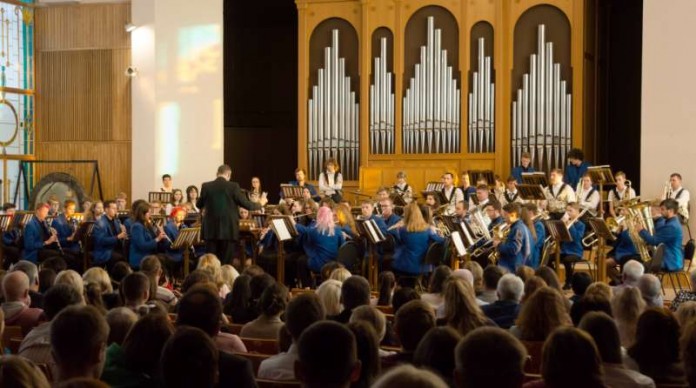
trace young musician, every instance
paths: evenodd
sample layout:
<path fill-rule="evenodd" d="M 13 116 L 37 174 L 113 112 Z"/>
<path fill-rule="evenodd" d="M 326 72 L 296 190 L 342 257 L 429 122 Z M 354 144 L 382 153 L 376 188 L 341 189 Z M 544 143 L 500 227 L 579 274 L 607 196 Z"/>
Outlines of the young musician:
<path fill-rule="evenodd" d="M 47 203 L 42 203 L 37 206 L 33 217 L 24 227 L 23 246 L 24 250 L 22 256 L 23 259 L 30 261 L 36 264 L 38 261 L 49 257 L 60 256 L 56 243 L 58 240 L 57 234 L 52 233 L 46 221 L 50 208 Z"/>
<path fill-rule="evenodd" d="M 188 227 L 183 222 L 187 213 L 184 207 L 174 207 L 171 212 L 169 220 L 163 228 L 170 241 L 172 242 L 176 241 L 181 230 Z M 171 246 L 167 250 L 167 255 L 170 260 L 171 258 L 170 269 L 170 273 L 177 273 L 181 266 L 183 258 L 183 253 L 181 249 L 172 249 Z"/>
<path fill-rule="evenodd" d="M 170 214 L 171 214 L 173 208 L 182 206 L 184 198 L 183 197 L 183 193 L 181 189 L 173 189 L 172 192 L 171 201 L 165 205 L 165 215 Z"/>
<path fill-rule="evenodd" d="M 105 211 L 104 203 L 101 201 L 96 201 L 91 205 L 90 209 L 86 212 L 85 219 L 85 220 L 90 221 L 98 221 L 103 215 Z"/>
<path fill-rule="evenodd" d="M 395 272 L 406 275 L 414 276 L 432 271 L 431 265 L 422 263 L 431 242 L 443 242 L 444 238 L 438 235 L 434 227 L 428 224 L 423 217 L 421 210 L 416 202 L 413 202 L 405 207 L 403 226 L 390 230 L 389 233 L 393 235 L 395 239 L 395 251 L 392 266 Z"/>
<path fill-rule="evenodd" d="M 320 173 L 319 180 L 319 191 L 320 195 L 330 197 L 336 204 L 342 201 L 342 188 L 343 180 L 342 175 L 339 171 L 339 166 L 334 158 L 329 158 L 324 164 L 324 170 Z"/>
<path fill-rule="evenodd" d="M 682 176 L 678 173 L 674 173 L 670 175 L 669 187 L 663 194 L 661 199 L 665 199 L 669 198 L 674 199 L 678 202 L 679 206 L 678 216 L 679 214 L 683 220 L 680 221 L 684 222 L 684 217 L 687 221 L 689 217 L 689 208 L 690 194 L 688 190 L 682 187 Z"/>
<path fill-rule="evenodd" d="M 468 220 L 468 201 L 464 200 L 466 201 L 461 201 L 456 204 L 455 209 L 455 215 L 457 219 L 458 222 L 460 222 Z"/>
<path fill-rule="evenodd" d="M 475 196 L 470 196 L 469 201 L 469 208 L 479 207 L 477 209 L 483 210 L 487 204 L 493 201 L 490 197 L 490 190 L 487 184 L 480 184 L 476 189 Z"/>
<path fill-rule="evenodd" d="M 389 194 L 389 190 L 385 187 L 379 187 L 376 193 L 377 199 L 376 197 L 376 201 L 374 204 L 375 214 L 382 215 L 381 201 L 386 199 L 390 199 Z"/>
<path fill-rule="evenodd" d="M 561 245 L 560 259 L 565 268 L 565 284 L 563 289 L 571 289 L 571 281 L 573 273 L 574 263 L 581 261 L 583 256 L 583 251 L 582 240 L 584 236 L 585 228 L 585 224 L 578 219 L 580 214 L 580 207 L 578 203 L 573 202 L 566 205 L 566 211 L 568 218 L 567 224 L 569 233 L 572 238 L 571 242 L 562 242 Z"/>
<path fill-rule="evenodd" d="M 614 247 L 611 251 L 607 253 L 606 263 L 607 275 L 615 284 L 620 284 L 620 273 L 615 269 L 616 265 L 620 265 L 623 269 L 624 264 L 631 260 L 641 261 L 641 258 L 627 230 L 625 229 L 619 233 L 614 242 Z"/>
<path fill-rule="evenodd" d="M 563 182 L 563 170 L 559 169 L 552 169 L 549 175 L 549 187 L 546 188 L 547 204 L 547 209 L 550 216 L 554 219 L 561 219 L 565 213 L 568 204 L 576 201 L 575 193 L 572 185 Z"/>
<path fill-rule="evenodd" d="M 634 198 L 636 197 L 636 193 L 634 189 L 626 184 L 627 181 L 625 173 L 619 170 L 615 175 L 616 186 L 608 192 L 609 212 L 612 217 L 617 217 L 616 204 L 618 202 Z"/>
<path fill-rule="evenodd" d="M 198 208 L 196 206 L 196 202 L 198 198 L 199 194 L 197 187 L 193 185 L 186 187 L 186 201 L 185 205 L 189 207 L 191 212 L 199 213 L 200 212 Z"/>
<path fill-rule="evenodd" d="M 523 201 L 518 191 L 517 186 L 517 180 L 512 176 L 508 177 L 506 182 L 504 191 L 503 191 L 501 196 L 500 201 L 503 206 L 510 203 L 522 203 Z"/>
<path fill-rule="evenodd" d="M 527 152 L 523 152 L 521 156 L 521 165 L 513 168 L 511 172 L 511 176 L 515 179 L 518 184 L 522 184 L 522 173 L 531 173 L 536 171 L 531 165 L 531 155 Z"/>
<path fill-rule="evenodd" d="M 496 202 L 488 202 L 484 208 L 487 216 L 490 221 L 488 225 L 489 231 L 495 227 L 505 222 L 504 218 L 501 214 L 502 209 L 500 203 Z M 519 213 L 517 217 L 519 218 Z"/>
<path fill-rule="evenodd" d="M 94 244 L 93 259 L 93 264 L 101 267 L 106 266 L 110 268 L 117 262 L 126 260 L 123 254 L 124 242 L 127 237 L 127 232 L 125 226 L 123 226 L 117 216 L 118 209 L 114 200 L 107 200 L 104 205 L 105 210 L 104 216 L 95 222 L 92 236 Z"/>
<path fill-rule="evenodd" d="M 79 261 L 78 258 L 80 251 L 80 246 L 78 242 L 73 240 L 79 224 L 80 223 L 73 219 L 76 208 L 76 203 L 72 200 L 66 200 L 64 203 L 64 211 L 53 219 L 51 226 L 57 233 L 60 244 L 64 254 L 70 257 L 71 261 Z M 69 261 L 66 257 L 66 262 Z"/>
<path fill-rule="evenodd" d="M 528 259 L 531 253 L 532 241 L 531 232 L 520 217 L 522 209 L 520 204 L 510 203 L 503 208 L 503 216 L 510 229 L 504 242 L 494 236 L 493 244 L 499 253 L 498 265 L 506 269 L 511 273 L 514 273 L 518 267 L 524 264 Z"/>
<path fill-rule="evenodd" d="M 310 271 L 320 274 L 322 266 L 331 261 L 336 259 L 339 247 L 343 244 L 345 240 L 339 228 L 335 227 L 333 214 L 330 208 L 321 206 L 318 211 L 316 224 L 311 227 L 307 227 L 297 224 L 296 227 L 299 234 L 298 241 L 302 241 L 302 245 L 305 253 L 297 259 L 297 275 L 301 282 L 303 287 L 307 287 L 312 284 Z"/>
<path fill-rule="evenodd" d="M 564 179 L 565 183 L 569 184 L 573 188 L 577 186 L 582 176 L 586 174 L 588 167 L 592 166 L 588 162 L 584 161 L 584 155 L 583 151 L 577 148 L 569 150 L 567 154 L 568 164 L 566 168 Z"/>
<path fill-rule="evenodd" d="M 583 209 L 587 209 L 586 213 L 593 217 L 597 217 L 597 211 L 600 201 L 600 195 L 598 191 L 593 187 L 591 178 L 587 173 L 582 177 L 580 190 L 576 194 L 577 200 L 582 210 Z"/>
<path fill-rule="evenodd" d="M 122 222 L 125 227 L 129 237 L 130 239 L 131 227 L 135 222 L 135 209 L 142 203 L 148 204 L 148 202 L 144 200 L 140 199 L 133 201 L 129 214 L 129 216 Z"/>
<path fill-rule="evenodd" d="M 532 203 L 525 204 L 530 219 L 533 223 L 533 227 L 534 231 L 532 233 L 532 228 L 529 228 L 533 238 L 531 253 L 528 262 L 525 264 L 535 269 L 539 267 L 543 252 L 543 249 L 546 237 L 546 230 L 541 217 L 537 217 L 539 213 L 539 210 L 536 204 Z"/>
<path fill-rule="evenodd" d="M 361 204 L 361 219 L 366 220 L 374 220 L 376 224 L 385 236 L 387 232 L 387 226 L 383 218 L 379 216 L 374 214 L 374 210 L 373 203 L 368 200 L 364 200 Z"/>
<path fill-rule="evenodd" d="M 382 214 L 381 215 L 386 225 L 387 229 L 391 227 L 400 221 L 401 217 L 394 213 L 394 207 L 393 203 L 391 199 L 388 198 L 380 201 L 380 205 L 382 210 Z"/>
<path fill-rule="evenodd" d="M 129 264 L 135 270 L 139 269 L 142 258 L 148 255 L 157 254 L 158 248 L 158 244 L 162 241 L 166 239 L 166 235 L 164 231 L 160 229 L 155 229 L 150 220 L 150 207 L 146 202 L 138 205 L 134 212 L 134 221 L 130 231 L 130 243 Z"/>
<path fill-rule="evenodd" d="M 477 188 L 476 187 L 471 185 L 470 178 L 468 171 L 464 171 L 461 175 L 462 182 L 462 186 L 460 187 L 463 193 L 464 193 L 465 201 L 469 202 L 470 198 L 476 195 Z"/>
<path fill-rule="evenodd" d="M 437 195 L 433 193 L 427 193 L 426 196 L 425 201 L 425 205 L 432 211 L 430 212 L 434 212 L 441 206 L 440 201 Z"/>
<path fill-rule="evenodd" d="M 412 189 L 406 181 L 407 176 L 405 172 L 399 171 L 396 176 L 396 182 L 393 187 L 393 189 L 398 195 L 402 197 L 405 203 L 410 203 L 413 199 L 413 193 Z"/>
<path fill-rule="evenodd" d="M 678 218 L 679 203 L 674 199 L 664 199 L 660 204 L 660 211 L 662 216 L 655 221 L 654 226 L 654 234 L 652 235 L 646 230 L 644 230 L 641 223 L 638 223 L 637 228 L 642 239 L 649 245 L 656 246 L 662 243 L 666 245 L 663 260 L 663 269 L 670 271 L 677 271 L 683 269 L 684 254 L 682 246 L 683 231 Z"/>
<path fill-rule="evenodd" d="M 48 200 L 48 203 L 50 207 L 49 212 L 47 216 L 52 217 L 54 217 L 58 215 L 60 210 L 60 203 L 55 195 L 51 195 Z"/>
<path fill-rule="evenodd" d="M 120 192 L 116 197 L 115 202 L 117 206 L 117 210 L 120 211 L 126 211 L 127 200 L 127 196 L 125 192 Z"/>
<path fill-rule="evenodd" d="M 165 209 L 162 208 L 162 204 L 159 200 L 155 200 L 149 203 L 150 209 L 150 215 L 159 216 L 165 215 L 164 214 Z"/>
<path fill-rule="evenodd" d="M 252 177 L 251 184 L 251 188 L 248 192 L 249 198 L 252 202 L 258 203 L 262 197 L 266 197 L 268 194 L 262 191 L 260 179 L 259 177 Z"/>
<path fill-rule="evenodd" d="M 170 174 L 166 174 L 162 175 L 162 183 L 163 187 L 161 188 L 161 192 L 172 192 L 173 188 L 172 178 Z"/>
<path fill-rule="evenodd" d="M 338 204 L 334 210 L 336 218 L 337 224 L 341 229 L 344 234 L 344 238 L 349 239 L 354 239 L 359 236 L 358 231 L 355 220 L 351 212 L 350 207 L 343 204 Z"/>
<path fill-rule="evenodd" d="M 300 168 L 295 168 L 295 180 L 289 182 L 290 185 L 302 187 L 309 190 L 312 199 L 318 201 L 322 198 L 318 194 L 316 188 L 311 184 L 306 181 L 306 173 L 304 169 Z M 282 191 L 280 193 L 280 198 L 284 200 L 284 195 Z"/>
<path fill-rule="evenodd" d="M 451 172 L 447 172 L 442 175 L 442 182 L 444 186 L 441 192 L 446 201 L 443 205 L 447 204 L 448 206 L 444 214 L 454 214 L 455 210 L 455 206 L 457 202 L 464 200 L 464 195 L 462 190 L 454 185 L 454 176 Z"/>

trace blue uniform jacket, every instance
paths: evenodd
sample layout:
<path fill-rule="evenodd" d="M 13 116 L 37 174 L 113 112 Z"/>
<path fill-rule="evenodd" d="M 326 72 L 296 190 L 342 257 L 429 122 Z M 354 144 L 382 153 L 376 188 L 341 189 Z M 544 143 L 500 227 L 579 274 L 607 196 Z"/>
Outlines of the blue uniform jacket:
<path fill-rule="evenodd" d="M 684 254 L 682 246 L 682 240 L 683 236 L 682 227 L 677 216 L 675 216 L 669 219 L 659 218 L 655 223 L 655 228 L 654 235 L 650 235 L 646 230 L 641 230 L 640 235 L 647 244 L 656 246 L 662 243 L 665 244 L 665 249 L 663 261 L 663 268 L 669 271 L 680 271 L 683 267 Z"/>
<path fill-rule="evenodd" d="M 38 259 L 38 251 L 44 247 L 44 241 L 49 238 L 48 232 L 39 220 L 34 217 L 24 226 L 24 246 L 23 259 L 36 263 Z"/>
<path fill-rule="evenodd" d="M 517 220 L 510 226 L 510 230 L 505 240 L 498 245 L 499 256 L 498 265 L 506 269 L 512 273 L 528 259 L 531 253 L 532 239 L 531 233 L 523 221 Z"/>
<path fill-rule="evenodd" d="M 164 227 L 164 232 L 169 238 L 172 242 L 176 241 L 180 230 L 173 221 L 168 221 Z M 183 253 L 181 249 L 172 249 L 167 249 L 167 254 L 172 261 L 179 262 L 183 259 Z M 181 228 L 188 228 L 183 222 Z"/>
<path fill-rule="evenodd" d="M 460 187 L 464 194 L 464 200 L 468 202 L 469 200 L 469 198 L 477 196 L 476 195 L 476 187 L 472 186 L 470 186 L 466 188 L 462 187 Z"/>
<path fill-rule="evenodd" d="M 316 272 L 320 272 L 323 265 L 337 258 L 338 254 L 338 250 L 345 240 L 339 228 L 335 228 L 335 232 L 333 236 L 320 233 L 316 227 L 307 227 L 297 224 L 296 227 L 299 233 L 305 253 L 309 260 L 309 266 L 312 271 Z"/>
<path fill-rule="evenodd" d="M 387 218 L 383 218 L 384 222 L 385 223 L 387 228 L 388 228 L 399 222 L 401 219 L 401 217 L 393 213 Z"/>
<path fill-rule="evenodd" d="M 578 183 L 583 175 L 587 172 L 588 167 L 590 167 L 590 163 L 583 161 L 578 167 L 572 164 L 568 164 L 566 167 L 564 177 L 564 182 L 570 185 L 574 189 L 576 188 Z"/>
<path fill-rule="evenodd" d="M 630 238 L 629 234 L 627 230 L 623 230 L 619 235 L 615 243 L 614 255 L 616 260 L 620 262 L 623 257 L 637 255 L 638 253 L 633 242 Z"/>
<path fill-rule="evenodd" d="M 55 217 L 52 222 L 51 227 L 55 229 L 58 235 L 58 238 L 62 248 L 65 251 L 75 252 L 79 252 L 80 247 L 78 241 L 70 241 L 66 240 L 75 232 L 76 225 L 73 227 L 67 219 L 62 213 Z"/>
<path fill-rule="evenodd" d="M 158 243 L 152 233 L 140 222 L 134 222 L 131 227 L 131 231 L 129 255 L 129 263 L 132 268 L 138 269 L 142 260 L 145 256 L 157 253 Z M 169 243 L 163 244 L 168 248 Z"/>
<path fill-rule="evenodd" d="M 515 178 L 518 184 L 522 184 L 522 173 L 531 173 L 535 172 L 534 168 L 531 165 L 525 169 L 523 166 L 517 166 L 513 168 L 511 172 L 511 176 Z"/>
<path fill-rule="evenodd" d="M 533 241 L 533 245 L 529 259 L 526 265 L 527 265 L 535 269 L 539 267 L 542 254 L 543 250 L 544 242 L 546 238 L 546 234 L 545 227 L 542 221 L 538 220 L 534 224 L 536 235 L 536 240 Z"/>
<path fill-rule="evenodd" d="M 430 272 L 432 266 L 423 263 L 426 254 L 429 247 L 432 242 L 443 242 L 444 238 L 440 236 L 430 228 L 424 231 L 416 232 L 408 232 L 405 227 L 402 227 L 389 231 L 395 237 L 395 251 L 394 255 L 393 268 L 401 272 L 414 275 Z"/>
<path fill-rule="evenodd" d="M 492 220 L 488 227 L 490 232 L 491 231 L 492 231 L 495 226 L 502 224 L 505 222 L 504 218 L 501 216 L 498 217 Z"/>
<path fill-rule="evenodd" d="M 112 231 L 107 217 L 104 215 L 95 223 L 92 235 L 94 246 L 93 257 L 95 263 L 103 263 L 110 260 L 112 251 L 116 248 L 118 241 L 117 236 L 121 231 L 121 222 L 117 217 L 113 219 L 116 227 L 116 233 Z"/>
<path fill-rule="evenodd" d="M 561 255 L 574 255 L 582 259 L 583 257 L 583 251 L 582 240 L 584 236 L 585 229 L 585 225 L 582 221 L 578 220 L 570 227 L 569 232 L 572 238 L 573 242 L 565 242 L 561 243 Z"/>

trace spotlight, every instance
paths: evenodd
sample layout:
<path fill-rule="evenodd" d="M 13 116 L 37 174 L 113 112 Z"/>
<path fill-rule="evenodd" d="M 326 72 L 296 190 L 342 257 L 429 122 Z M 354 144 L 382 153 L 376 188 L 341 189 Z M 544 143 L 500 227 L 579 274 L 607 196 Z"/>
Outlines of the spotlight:
<path fill-rule="evenodd" d="M 126 32 L 130 32 L 129 33 L 133 31 L 138 27 L 132 23 L 126 23 L 124 27 Z"/>
<path fill-rule="evenodd" d="M 126 69 L 125 74 L 127 76 L 133 78 L 137 76 L 138 72 L 137 68 L 133 66 L 130 66 Z"/>

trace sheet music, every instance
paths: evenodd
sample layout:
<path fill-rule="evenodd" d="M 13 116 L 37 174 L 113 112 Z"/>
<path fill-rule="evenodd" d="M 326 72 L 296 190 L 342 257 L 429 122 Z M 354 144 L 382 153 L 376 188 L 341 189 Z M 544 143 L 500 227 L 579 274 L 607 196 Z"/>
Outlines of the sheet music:
<path fill-rule="evenodd" d="M 466 251 L 466 249 L 462 240 L 462 238 L 459 232 L 457 231 L 453 231 L 455 232 L 451 232 L 450 237 L 451 237 L 453 242 L 454 242 L 455 249 L 457 250 L 457 255 L 460 257 L 465 255 Z"/>
<path fill-rule="evenodd" d="M 274 227 L 274 230 L 278 236 L 279 241 L 284 241 L 291 240 L 292 236 L 289 231 L 283 219 L 274 219 L 273 218 L 272 223 Z"/>
<path fill-rule="evenodd" d="M 365 221 L 365 225 L 367 229 L 370 234 L 372 241 L 375 243 L 381 242 L 384 239 L 373 220 Z"/>
<path fill-rule="evenodd" d="M 460 224 L 461 229 L 464 234 L 464 238 L 466 239 L 466 243 L 467 247 L 473 246 L 474 242 L 474 241 L 469 231 L 469 228 L 467 224 L 463 221 L 461 221 Z"/>

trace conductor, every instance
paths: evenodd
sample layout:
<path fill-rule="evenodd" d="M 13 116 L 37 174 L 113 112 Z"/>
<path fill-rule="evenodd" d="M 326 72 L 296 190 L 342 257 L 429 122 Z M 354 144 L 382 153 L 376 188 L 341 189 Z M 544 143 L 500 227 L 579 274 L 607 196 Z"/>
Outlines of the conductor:
<path fill-rule="evenodd" d="M 233 242 L 238 240 L 239 228 L 239 206 L 249 210 L 259 210 L 268 201 L 264 198 L 260 203 L 252 203 L 241 191 L 238 183 L 229 181 L 231 176 L 231 168 L 227 165 L 222 165 L 217 169 L 217 179 L 202 184 L 200 196 L 195 204 L 203 213 L 201 236 L 206 241 L 206 252 L 216 254 L 223 264 L 230 264 L 234 251 L 234 246 Z"/>

